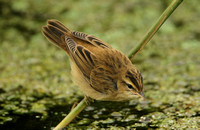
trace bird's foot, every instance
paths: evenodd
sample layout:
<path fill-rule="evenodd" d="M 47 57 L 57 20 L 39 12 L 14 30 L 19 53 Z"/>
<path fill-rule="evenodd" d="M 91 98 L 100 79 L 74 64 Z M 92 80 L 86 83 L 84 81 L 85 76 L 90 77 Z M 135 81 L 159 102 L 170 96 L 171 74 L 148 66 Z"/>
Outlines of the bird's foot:
<path fill-rule="evenodd" d="M 95 102 L 93 101 L 95 100 L 85 95 L 85 98 L 84 99 L 87 105 L 90 105 L 91 102 Z"/>

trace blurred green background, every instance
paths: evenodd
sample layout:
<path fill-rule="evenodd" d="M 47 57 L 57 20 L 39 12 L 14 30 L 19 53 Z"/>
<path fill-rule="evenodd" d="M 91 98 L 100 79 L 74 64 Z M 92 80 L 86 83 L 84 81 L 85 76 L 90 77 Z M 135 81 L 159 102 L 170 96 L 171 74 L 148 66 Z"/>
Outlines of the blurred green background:
<path fill-rule="evenodd" d="M 47 19 L 57 19 L 63 23 L 72 30 L 83 32 L 94 35 L 102 39 L 115 48 L 120 50 L 127 54 L 142 38 L 147 31 L 166 8 L 172 0 L 103 0 L 99 1 L 89 0 L 62 0 L 58 1 L 52 0 L 1 0 L 0 3 L 0 128 L 7 129 L 49 129 L 57 125 L 70 110 L 75 101 L 79 101 L 84 97 L 77 87 L 71 80 L 69 60 L 65 52 L 48 42 L 42 34 L 41 29 L 46 23 Z M 144 78 L 144 94 L 147 100 L 134 100 L 127 102 L 103 102 L 97 101 L 86 108 L 68 127 L 69 129 L 110 128 L 128 129 L 132 128 L 143 129 L 149 128 L 154 129 L 165 128 L 169 129 L 200 128 L 200 39 L 200 0 L 185 0 L 172 15 L 148 44 L 132 61 L 142 73 Z"/>

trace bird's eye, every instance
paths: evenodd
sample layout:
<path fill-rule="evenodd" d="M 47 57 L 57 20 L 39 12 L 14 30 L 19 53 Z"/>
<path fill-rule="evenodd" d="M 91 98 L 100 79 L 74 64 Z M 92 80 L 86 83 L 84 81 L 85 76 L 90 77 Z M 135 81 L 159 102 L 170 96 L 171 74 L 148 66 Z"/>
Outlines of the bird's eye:
<path fill-rule="evenodd" d="M 137 91 L 131 84 L 127 84 L 128 88 L 132 90 Z"/>
<path fill-rule="evenodd" d="M 131 84 L 127 84 L 127 85 L 129 89 L 133 89 L 133 86 Z"/>

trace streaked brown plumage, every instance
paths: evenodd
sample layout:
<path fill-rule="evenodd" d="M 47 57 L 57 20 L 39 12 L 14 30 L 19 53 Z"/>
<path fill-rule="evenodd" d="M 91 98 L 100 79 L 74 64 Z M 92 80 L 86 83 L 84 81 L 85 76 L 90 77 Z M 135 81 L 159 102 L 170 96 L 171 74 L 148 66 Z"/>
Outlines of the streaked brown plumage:
<path fill-rule="evenodd" d="M 43 33 L 46 37 L 46 38 L 59 47 L 65 50 L 71 60 L 71 66 L 73 78 L 74 82 L 76 83 L 86 96 L 90 97 L 97 100 L 112 101 L 119 101 L 128 100 L 133 98 L 137 96 L 143 97 L 142 90 L 143 92 L 143 82 L 142 77 L 139 71 L 123 53 L 117 50 L 112 48 L 110 45 L 96 37 L 79 32 L 75 31 L 71 31 L 57 20 L 49 20 L 47 26 L 43 26 Z"/>

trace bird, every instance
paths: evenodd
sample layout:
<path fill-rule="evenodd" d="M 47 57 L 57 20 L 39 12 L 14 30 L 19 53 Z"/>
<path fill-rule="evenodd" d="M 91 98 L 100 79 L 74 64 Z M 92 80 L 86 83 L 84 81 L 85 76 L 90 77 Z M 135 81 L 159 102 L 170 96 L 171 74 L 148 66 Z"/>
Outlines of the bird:
<path fill-rule="evenodd" d="M 47 21 L 47 25 L 42 27 L 42 32 L 49 41 L 65 51 L 70 58 L 71 72 L 74 82 L 84 94 L 86 97 L 97 100 L 104 101 L 122 101 L 131 100 L 140 97 L 144 98 L 143 91 L 143 78 L 139 70 L 135 67 L 127 56 L 120 51 L 111 47 L 109 44 L 98 38 L 92 35 L 76 31 L 72 31 L 61 23 L 60 21 L 52 19 Z"/>

